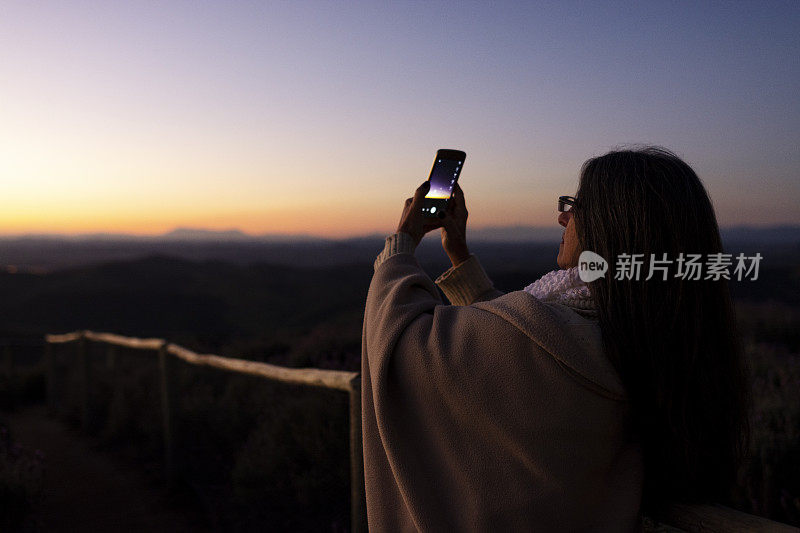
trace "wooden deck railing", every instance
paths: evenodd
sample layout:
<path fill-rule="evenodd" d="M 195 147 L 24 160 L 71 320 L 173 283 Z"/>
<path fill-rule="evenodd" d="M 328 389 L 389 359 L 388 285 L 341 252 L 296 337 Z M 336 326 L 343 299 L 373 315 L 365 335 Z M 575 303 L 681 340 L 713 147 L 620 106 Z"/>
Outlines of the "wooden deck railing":
<path fill-rule="evenodd" d="M 81 374 L 80 397 L 83 426 L 87 427 L 89 418 L 89 364 L 87 342 L 105 343 L 111 351 L 115 346 L 156 352 L 158 358 L 165 472 L 168 483 L 172 484 L 175 480 L 175 403 L 173 399 L 173 360 L 177 359 L 192 365 L 212 367 L 221 370 L 287 383 L 345 391 L 349 398 L 349 431 L 351 487 L 351 518 L 352 530 L 358 532 L 367 531 L 362 448 L 360 374 L 356 372 L 340 371 L 311 368 L 289 368 L 259 362 L 195 353 L 183 347 L 157 338 L 143 339 L 126 337 L 110 333 L 100 333 L 89 331 L 79 331 L 63 334 L 49 334 L 45 336 L 45 352 L 48 404 L 54 408 L 56 370 L 52 344 L 77 343 L 78 370 Z"/>
<path fill-rule="evenodd" d="M 87 342 L 103 343 L 109 345 L 110 357 L 114 356 L 114 346 L 157 352 L 160 380 L 160 395 L 162 407 L 165 473 L 168 482 L 173 482 L 176 474 L 175 469 L 174 409 L 172 375 L 172 361 L 176 358 L 192 365 L 205 366 L 236 373 L 260 377 L 285 383 L 339 390 L 349 393 L 349 405 L 351 493 L 351 518 L 352 530 L 358 532 L 367 531 L 361 427 L 360 373 L 309 368 L 295 369 L 258 362 L 195 353 L 181 346 L 156 338 L 142 339 L 89 331 L 79 331 L 63 334 L 49 334 L 45 336 L 45 353 L 48 403 L 53 407 L 55 396 L 55 360 L 51 345 L 62 343 L 77 343 L 78 368 L 82 375 L 80 393 L 83 425 L 87 426 L 89 414 L 88 377 L 89 364 Z M 800 532 L 798 528 L 719 505 L 697 505 L 673 504 L 662 516 L 645 518 L 644 527 L 645 532 L 775 532 Z"/>

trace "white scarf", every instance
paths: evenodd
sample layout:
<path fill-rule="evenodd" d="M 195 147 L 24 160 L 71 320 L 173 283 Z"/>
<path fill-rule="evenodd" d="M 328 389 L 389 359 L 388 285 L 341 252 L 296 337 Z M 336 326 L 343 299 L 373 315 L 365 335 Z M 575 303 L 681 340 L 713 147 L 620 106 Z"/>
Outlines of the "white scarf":
<path fill-rule="evenodd" d="M 587 284 L 580 279 L 577 266 L 567 269 L 558 269 L 547 273 L 523 289 L 541 301 L 552 301 L 580 309 L 596 309 L 595 303 L 592 297 Z"/>

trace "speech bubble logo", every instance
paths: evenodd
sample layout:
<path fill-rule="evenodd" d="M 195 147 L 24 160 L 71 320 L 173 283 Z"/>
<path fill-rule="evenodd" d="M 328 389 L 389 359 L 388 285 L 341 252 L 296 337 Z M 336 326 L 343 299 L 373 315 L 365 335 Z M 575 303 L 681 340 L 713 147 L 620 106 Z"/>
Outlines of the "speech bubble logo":
<path fill-rule="evenodd" d="M 603 277 L 608 270 L 608 262 L 601 256 L 591 251 L 586 250 L 581 252 L 578 262 L 578 273 L 581 280 L 586 283 L 590 282 Z"/>

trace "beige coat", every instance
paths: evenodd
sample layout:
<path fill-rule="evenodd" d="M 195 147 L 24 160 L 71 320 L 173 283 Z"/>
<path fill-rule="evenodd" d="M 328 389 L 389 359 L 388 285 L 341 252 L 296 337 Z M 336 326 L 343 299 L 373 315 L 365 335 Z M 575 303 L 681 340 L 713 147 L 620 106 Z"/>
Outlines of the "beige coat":
<path fill-rule="evenodd" d="M 402 233 L 387 238 L 387 247 L 378 259 L 367 297 L 362 338 L 362 428 L 369 531 L 637 531 L 641 522 L 640 505 L 643 476 L 641 449 L 631 438 L 629 406 L 621 380 L 602 352 L 598 320 L 564 305 L 544 302 L 521 290 L 505 294 L 494 289 L 474 256 L 436 279 L 449 299 L 468 298 L 457 305 L 445 305 L 431 279 L 420 266 Z"/>

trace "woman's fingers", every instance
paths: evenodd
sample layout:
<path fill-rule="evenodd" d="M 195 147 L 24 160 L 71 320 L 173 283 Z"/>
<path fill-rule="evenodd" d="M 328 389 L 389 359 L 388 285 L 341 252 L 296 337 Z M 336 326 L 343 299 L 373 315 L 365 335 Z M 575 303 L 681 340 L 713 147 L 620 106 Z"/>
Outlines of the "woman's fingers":
<path fill-rule="evenodd" d="M 458 224 L 453 216 L 447 216 L 442 219 L 442 225 L 446 231 L 452 235 L 456 235 L 461 232 Z"/>
<path fill-rule="evenodd" d="M 463 191 L 460 186 L 456 182 L 454 192 L 457 194 L 455 195 L 458 205 L 462 206 L 465 205 L 465 201 Z"/>
<path fill-rule="evenodd" d="M 448 202 L 447 211 L 449 212 L 453 212 L 456 206 L 460 200 L 460 191 L 457 183 L 456 182 L 450 201 Z"/>
<path fill-rule="evenodd" d="M 447 206 L 452 208 L 452 213 L 457 216 L 466 216 L 466 208 L 464 196 L 463 191 L 457 183 L 456 183 L 454 188 L 452 202 L 449 202 L 453 205 Z"/>

